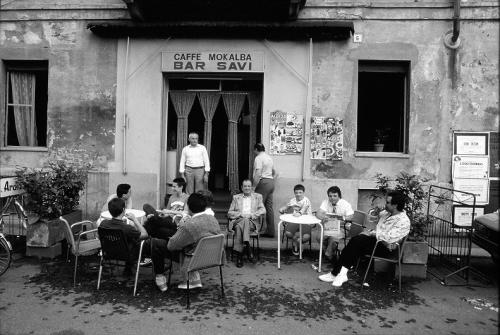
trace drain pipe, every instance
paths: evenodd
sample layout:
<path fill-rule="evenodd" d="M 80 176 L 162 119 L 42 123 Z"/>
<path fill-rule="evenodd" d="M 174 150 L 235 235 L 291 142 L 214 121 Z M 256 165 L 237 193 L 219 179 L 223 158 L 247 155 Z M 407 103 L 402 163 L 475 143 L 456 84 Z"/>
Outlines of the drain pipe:
<path fill-rule="evenodd" d="M 126 101 L 127 93 L 128 71 L 128 63 L 129 53 L 130 39 L 127 35 L 127 40 L 125 60 L 124 80 L 123 91 L 123 97 L 122 101 L 123 107 L 122 109 L 123 113 L 122 129 L 123 135 L 122 158 L 122 172 L 125 176 L 127 173 L 127 133 L 128 119 Z"/>
<path fill-rule="evenodd" d="M 302 156 L 302 166 L 301 177 L 302 183 L 305 179 L 306 159 L 306 153 L 310 151 L 310 126 L 312 111 L 312 83 L 313 61 L 313 42 L 312 38 L 309 38 L 309 70 L 307 84 L 307 89 L 306 112 L 304 126 L 305 126 L 304 135 L 304 142 Z M 309 150 L 305 149 L 309 148 Z"/>
<path fill-rule="evenodd" d="M 447 32 L 443 40 L 446 47 L 451 50 L 450 56 L 449 69 L 451 76 L 452 87 L 454 90 L 457 86 L 458 69 L 456 67 L 458 54 L 457 49 L 461 46 L 461 41 L 459 37 L 460 31 L 460 0 L 454 0 L 453 28 L 452 31 Z"/>

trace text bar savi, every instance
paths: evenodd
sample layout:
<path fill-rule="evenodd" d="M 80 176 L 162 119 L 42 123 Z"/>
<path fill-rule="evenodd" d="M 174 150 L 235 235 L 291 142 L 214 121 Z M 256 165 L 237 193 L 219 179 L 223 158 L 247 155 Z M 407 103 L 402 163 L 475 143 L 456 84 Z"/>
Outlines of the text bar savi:
<path fill-rule="evenodd" d="M 264 68 L 263 63 L 263 52 L 243 52 L 239 51 L 233 52 L 184 52 L 179 51 L 175 52 L 162 52 L 162 71 L 167 72 L 263 72 Z"/>

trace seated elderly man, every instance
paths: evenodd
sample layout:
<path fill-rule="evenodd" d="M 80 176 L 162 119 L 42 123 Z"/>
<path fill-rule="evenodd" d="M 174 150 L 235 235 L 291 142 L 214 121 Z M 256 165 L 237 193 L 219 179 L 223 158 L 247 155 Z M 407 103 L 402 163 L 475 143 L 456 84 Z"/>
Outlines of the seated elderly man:
<path fill-rule="evenodd" d="M 241 189 L 242 193 L 234 195 L 228 212 L 228 216 L 230 220 L 228 230 L 234 230 L 235 233 L 233 251 L 238 252 L 236 267 L 243 267 L 243 250 L 246 248 L 249 261 L 253 261 L 253 255 L 249 245 L 250 237 L 250 232 L 258 230 L 259 232 L 261 223 L 260 218 L 266 211 L 262 199 L 262 194 L 252 192 L 252 181 L 247 179 L 242 182 Z"/>
<path fill-rule="evenodd" d="M 330 273 L 320 275 L 319 279 L 326 282 L 332 282 L 333 287 L 339 287 L 348 280 L 347 274 L 349 269 L 356 264 L 358 258 L 363 255 L 371 253 L 377 241 L 380 240 L 384 243 L 379 243 L 375 252 L 376 256 L 386 257 L 390 256 L 395 247 L 394 243 L 398 242 L 408 235 L 410 230 L 410 220 L 404 211 L 405 201 L 405 197 L 401 192 L 394 191 L 387 193 L 386 200 L 385 210 L 379 213 L 379 220 L 375 230 L 366 231 L 352 238 L 348 243 L 341 253 L 339 261 Z"/>

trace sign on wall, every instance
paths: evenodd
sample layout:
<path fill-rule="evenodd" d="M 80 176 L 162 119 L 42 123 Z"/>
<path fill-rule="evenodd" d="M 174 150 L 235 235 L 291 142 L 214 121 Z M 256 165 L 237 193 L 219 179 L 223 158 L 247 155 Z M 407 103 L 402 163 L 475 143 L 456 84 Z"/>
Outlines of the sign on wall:
<path fill-rule="evenodd" d="M 14 177 L 9 177 L 7 178 L 1 178 L 0 181 L 0 198 L 2 198 L 21 194 L 25 193 L 24 189 L 20 188 L 22 187 L 16 183 L 16 178 Z"/>
<path fill-rule="evenodd" d="M 489 132 L 454 132 L 453 137 L 453 154 L 458 155 L 488 155 L 488 144 Z"/>
<path fill-rule="evenodd" d="M 323 159 L 342 160 L 343 156 L 343 120 L 337 117 L 312 117 L 311 122 L 311 150 L 310 159 Z"/>
<path fill-rule="evenodd" d="M 288 113 L 280 111 L 271 112 L 270 119 L 270 154 L 275 155 L 300 154 L 303 149 L 303 114 L 298 114 Z"/>
<path fill-rule="evenodd" d="M 454 189 L 459 191 L 471 193 L 475 195 L 476 199 L 476 205 L 480 204 L 484 205 L 488 203 L 489 199 L 489 179 L 453 179 L 453 185 Z M 473 204 L 473 200 L 471 196 L 457 192 L 455 192 L 456 201 L 471 205 Z"/>
<path fill-rule="evenodd" d="M 484 179 L 488 179 L 489 160 L 488 156 L 457 155 L 453 156 L 452 178 L 465 178 Z"/>
<path fill-rule="evenodd" d="M 461 206 L 454 206 L 453 211 L 453 223 L 458 226 L 469 227 L 471 226 L 473 221 L 472 212 L 473 207 Z M 484 214 L 484 208 L 481 208 L 475 207 L 474 212 L 474 218 L 476 217 Z"/>
<path fill-rule="evenodd" d="M 173 52 L 162 52 L 162 71 L 165 72 L 264 72 L 264 60 L 262 52 L 255 52 L 237 51 L 231 52 L 209 51 L 201 51 L 197 52 L 189 51 L 177 51 Z"/>

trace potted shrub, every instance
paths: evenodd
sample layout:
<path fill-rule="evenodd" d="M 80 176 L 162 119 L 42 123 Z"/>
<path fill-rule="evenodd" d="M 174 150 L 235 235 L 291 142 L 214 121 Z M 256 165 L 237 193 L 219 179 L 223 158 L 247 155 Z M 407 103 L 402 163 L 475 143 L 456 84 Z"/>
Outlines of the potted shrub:
<path fill-rule="evenodd" d="M 425 238 L 429 224 L 430 223 L 425 212 L 426 208 L 428 193 L 428 187 L 425 185 L 429 180 L 416 175 L 409 174 L 405 172 L 401 172 L 393 178 L 378 173 L 375 177 L 378 191 L 372 194 L 372 200 L 384 196 L 391 190 L 400 191 L 406 196 L 407 200 L 405 211 L 409 218 L 411 223 L 410 230 L 403 252 L 403 264 L 420 265 L 420 267 L 410 266 L 406 266 L 410 271 L 417 274 L 418 277 L 425 276 L 427 259 L 428 259 L 428 245 Z"/>
<path fill-rule="evenodd" d="M 382 152 L 384 148 L 384 143 L 388 135 L 387 136 L 388 129 L 384 128 L 386 129 L 375 129 L 374 144 L 374 151 L 378 152 Z"/>
<path fill-rule="evenodd" d="M 86 183 L 89 166 L 82 166 L 61 161 L 52 161 L 47 164 L 47 167 L 39 169 L 25 168 L 19 168 L 16 172 L 17 181 L 24 189 L 27 195 L 26 204 L 26 209 L 39 217 L 38 221 L 28 226 L 27 237 L 26 239 L 28 247 L 49 247 L 64 239 L 64 232 L 58 218 L 62 215 L 71 223 L 81 221 L 82 217 L 81 211 L 77 211 L 81 192 L 84 188 Z"/>

